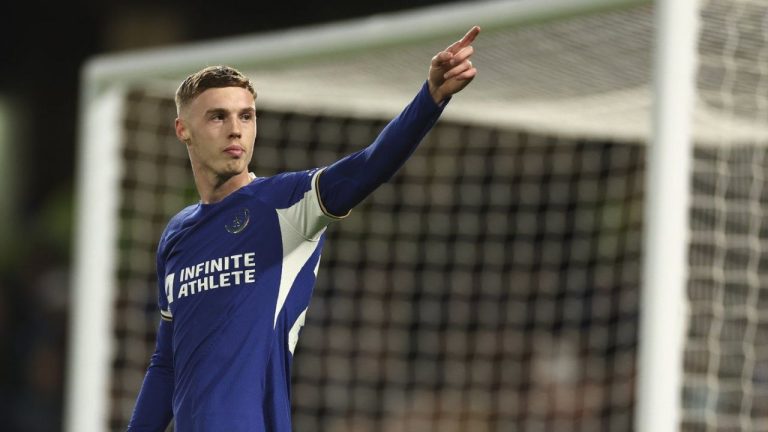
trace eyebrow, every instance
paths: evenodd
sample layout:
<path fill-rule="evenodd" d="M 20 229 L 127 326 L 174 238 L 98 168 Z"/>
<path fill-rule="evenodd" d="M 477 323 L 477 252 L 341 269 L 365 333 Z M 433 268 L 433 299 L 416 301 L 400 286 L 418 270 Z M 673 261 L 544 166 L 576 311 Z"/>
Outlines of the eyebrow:
<path fill-rule="evenodd" d="M 212 114 L 225 114 L 229 112 L 230 111 L 224 108 L 212 108 L 207 110 L 206 110 L 205 114 L 206 116 Z M 236 112 L 241 113 L 246 113 L 246 112 L 255 114 L 255 109 L 252 107 L 246 107 Z"/>

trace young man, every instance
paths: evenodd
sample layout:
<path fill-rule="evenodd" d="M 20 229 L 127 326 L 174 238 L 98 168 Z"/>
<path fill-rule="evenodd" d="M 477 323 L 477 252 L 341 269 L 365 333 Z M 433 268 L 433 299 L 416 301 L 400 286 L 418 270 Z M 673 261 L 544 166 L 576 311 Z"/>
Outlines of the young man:
<path fill-rule="evenodd" d="M 160 239 L 157 254 L 160 319 L 157 344 L 127 430 L 160 432 L 174 417 L 176 432 L 291 431 L 290 374 L 293 354 L 305 317 L 317 273 L 326 225 L 345 216 L 374 189 L 395 174 L 437 120 L 449 98 L 464 88 L 478 73 L 471 63 L 472 43 L 481 29 L 473 27 L 462 39 L 432 57 L 427 80 L 414 100 L 385 128 L 373 144 L 324 168 L 257 178 L 248 171 L 256 137 L 255 92 L 249 80 L 231 67 L 208 67 L 188 77 L 176 91 L 177 117 L 175 124 L 177 137 L 186 144 L 200 201 L 172 217 Z"/>

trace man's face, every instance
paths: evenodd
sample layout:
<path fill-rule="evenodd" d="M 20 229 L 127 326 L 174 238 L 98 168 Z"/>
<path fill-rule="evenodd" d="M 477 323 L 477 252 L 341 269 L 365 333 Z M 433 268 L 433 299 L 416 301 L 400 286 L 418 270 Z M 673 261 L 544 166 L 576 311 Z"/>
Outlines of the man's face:
<path fill-rule="evenodd" d="M 177 136 L 187 144 L 190 159 L 198 174 L 212 173 L 220 178 L 225 179 L 246 171 L 252 157 L 256 131 L 255 99 L 248 90 L 239 87 L 209 88 L 199 95 L 187 106 L 183 108 L 176 122 Z"/>

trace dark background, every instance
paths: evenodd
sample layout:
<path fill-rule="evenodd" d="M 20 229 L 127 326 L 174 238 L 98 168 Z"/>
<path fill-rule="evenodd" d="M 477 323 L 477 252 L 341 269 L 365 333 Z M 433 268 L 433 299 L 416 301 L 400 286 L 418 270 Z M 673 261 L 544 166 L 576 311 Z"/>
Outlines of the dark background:
<path fill-rule="evenodd" d="M 4 4 L 1 23 L 0 104 L 6 111 L 9 130 L 0 135 L 0 154 L 7 158 L 0 170 L 0 224 L 0 416 L 5 431 L 61 431 L 66 362 L 75 174 L 77 167 L 77 115 L 79 107 L 79 75 L 83 64 L 91 56 L 128 50 L 172 45 L 297 27 L 452 2 L 443 0 L 401 0 L 300 2 L 293 0 L 264 3 L 253 2 L 151 1 L 115 2 L 90 0 L 73 2 L 16 1 Z"/>

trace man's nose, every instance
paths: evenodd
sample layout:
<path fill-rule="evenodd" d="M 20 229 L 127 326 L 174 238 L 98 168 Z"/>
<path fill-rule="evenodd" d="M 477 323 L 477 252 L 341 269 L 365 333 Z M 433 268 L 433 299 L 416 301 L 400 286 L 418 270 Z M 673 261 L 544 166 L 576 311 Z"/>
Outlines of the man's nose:
<path fill-rule="evenodd" d="M 230 120 L 230 137 L 234 137 L 239 138 L 242 136 L 241 127 L 237 118 L 234 118 Z"/>

